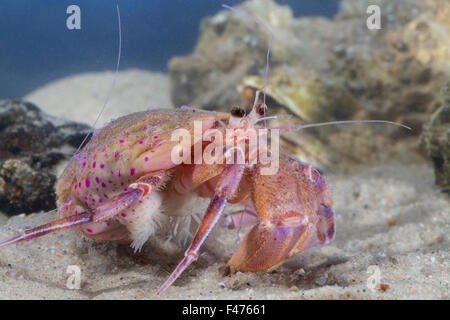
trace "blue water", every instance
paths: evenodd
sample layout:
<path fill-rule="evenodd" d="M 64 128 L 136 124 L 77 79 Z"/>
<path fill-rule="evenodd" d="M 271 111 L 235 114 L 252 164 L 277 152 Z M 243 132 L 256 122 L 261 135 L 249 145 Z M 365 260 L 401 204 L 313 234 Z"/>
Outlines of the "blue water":
<path fill-rule="evenodd" d="M 20 97 L 49 81 L 74 73 L 104 70 L 114 70 L 116 62 L 118 43 L 118 32 L 116 4 L 120 7 L 122 31 L 122 50 L 121 69 L 133 67 L 167 72 L 167 62 L 172 56 L 186 54 L 192 52 L 198 37 L 199 24 L 203 17 L 214 14 L 221 9 L 222 3 L 233 6 L 244 1 L 240 0 L 121 0 L 117 1 L 109 0 L 0 0 L 0 99 Z M 289 5 L 293 10 L 295 16 L 323 16 L 332 17 L 338 10 L 339 0 L 276 0 L 280 4 Z M 66 8 L 74 3 L 81 8 L 81 30 L 67 30 L 66 25 Z"/>

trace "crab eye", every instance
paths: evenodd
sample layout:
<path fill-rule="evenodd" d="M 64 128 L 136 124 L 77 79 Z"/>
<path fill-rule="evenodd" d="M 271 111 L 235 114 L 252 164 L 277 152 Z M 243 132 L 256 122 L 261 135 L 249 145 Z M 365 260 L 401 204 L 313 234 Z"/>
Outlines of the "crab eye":
<path fill-rule="evenodd" d="M 239 107 L 234 107 L 231 111 L 231 115 L 232 115 L 236 117 L 241 118 L 245 116 L 245 110 L 243 108 Z"/>
<path fill-rule="evenodd" d="M 258 106 L 257 104 L 256 111 L 259 115 L 263 116 L 267 113 L 268 109 L 267 105 L 263 104 L 259 104 Z"/>

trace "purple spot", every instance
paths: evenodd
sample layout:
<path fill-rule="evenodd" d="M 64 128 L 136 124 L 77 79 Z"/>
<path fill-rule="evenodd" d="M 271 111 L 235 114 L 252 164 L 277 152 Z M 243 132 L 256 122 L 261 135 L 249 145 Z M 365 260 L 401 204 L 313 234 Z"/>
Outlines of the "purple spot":
<path fill-rule="evenodd" d="M 151 150 L 152 153 L 156 152 L 154 151 L 156 150 Z"/>
<path fill-rule="evenodd" d="M 117 150 L 114 154 L 114 157 L 117 158 L 119 157 L 119 153 Z"/>
<path fill-rule="evenodd" d="M 109 199 L 109 196 L 108 198 L 107 194 L 102 195 L 107 199 Z"/>
<path fill-rule="evenodd" d="M 127 215 L 124 213 L 121 214 L 122 217 L 126 217 Z"/>
<path fill-rule="evenodd" d="M 104 200 L 100 198 L 98 199 L 99 203 L 102 203 L 103 201 Z"/>
<path fill-rule="evenodd" d="M 145 162 L 148 162 L 149 158 L 147 155 L 144 159 Z"/>
<path fill-rule="evenodd" d="M 101 180 L 97 177 L 95 177 L 96 184 L 97 183 L 101 182 L 99 181 Z"/>
<path fill-rule="evenodd" d="M 101 186 L 103 187 L 101 188 L 106 188 L 106 184 L 102 182 Z"/>
<path fill-rule="evenodd" d="M 86 166 L 86 162 L 83 162 L 82 165 L 82 167 L 85 167 Z"/>
<path fill-rule="evenodd" d="M 141 145 L 145 142 L 141 140 L 140 142 L 139 140 L 139 144 L 141 144 Z"/>
<path fill-rule="evenodd" d="M 78 185 L 79 188 L 83 187 L 82 186 L 81 182 L 79 182 Z"/>
<path fill-rule="evenodd" d="M 131 168 L 130 173 L 131 176 L 134 176 L 135 172 L 135 168 Z"/>
<path fill-rule="evenodd" d="M 159 140 L 159 136 L 155 135 L 154 137 L 153 135 L 153 139 L 157 140 L 158 138 Z"/>
<path fill-rule="evenodd" d="M 122 144 L 126 141 L 124 140 L 120 140 L 119 143 Z"/>
<path fill-rule="evenodd" d="M 101 151 L 101 152 L 105 152 L 106 151 L 106 147 L 104 147 Z"/>
<path fill-rule="evenodd" d="M 102 163 L 100 165 L 101 170 L 102 169 L 103 169 L 105 165 Z"/>
<path fill-rule="evenodd" d="M 94 161 L 92 165 L 92 168 L 95 168 L 96 166 L 96 162 Z"/>
<path fill-rule="evenodd" d="M 108 180 L 108 183 L 111 184 L 113 182 L 110 180 Z"/>
<path fill-rule="evenodd" d="M 88 189 L 90 186 L 90 182 L 89 178 L 86 178 L 85 180 L 85 184 Z"/>
<path fill-rule="evenodd" d="M 91 233 L 94 232 L 90 229 L 86 229 L 87 232 Z"/>

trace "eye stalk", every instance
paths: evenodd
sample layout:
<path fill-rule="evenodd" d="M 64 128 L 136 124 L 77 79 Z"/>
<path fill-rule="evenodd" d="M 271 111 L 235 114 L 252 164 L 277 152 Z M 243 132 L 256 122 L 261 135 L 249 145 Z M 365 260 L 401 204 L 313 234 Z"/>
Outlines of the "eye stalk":
<path fill-rule="evenodd" d="M 260 116 L 264 116 L 266 113 L 267 115 L 268 109 L 267 105 L 263 104 L 260 104 L 256 106 L 256 113 L 260 115 Z"/>
<path fill-rule="evenodd" d="M 234 107 L 231 111 L 231 115 L 235 117 L 242 118 L 245 116 L 245 110 L 243 108 L 239 107 Z"/>

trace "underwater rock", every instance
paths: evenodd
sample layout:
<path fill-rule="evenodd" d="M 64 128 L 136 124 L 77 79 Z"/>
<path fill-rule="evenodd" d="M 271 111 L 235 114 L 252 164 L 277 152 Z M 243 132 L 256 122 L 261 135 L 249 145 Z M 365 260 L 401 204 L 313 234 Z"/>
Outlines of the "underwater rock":
<path fill-rule="evenodd" d="M 267 91 L 275 93 L 276 100 L 306 121 L 320 121 L 326 119 L 341 119 L 353 116 L 374 116 L 421 125 L 435 108 L 437 85 L 450 71 L 448 48 L 450 44 L 450 3 L 438 0 L 425 2 L 416 0 L 386 1 L 376 1 L 381 8 L 382 26 L 381 30 L 369 30 L 366 26 L 367 8 L 374 1 L 347 0 L 342 3 L 341 10 L 334 19 L 302 17 L 298 19 L 294 18 L 289 7 L 278 5 L 272 0 L 244 2 L 239 8 L 257 17 L 269 27 L 274 34 L 270 65 L 270 73 Z M 224 9 L 214 16 L 202 21 L 198 43 L 193 53 L 186 57 L 177 57 L 170 60 L 171 90 L 172 100 L 177 107 L 184 104 L 209 108 L 214 107 L 228 110 L 241 101 L 237 86 L 259 88 L 263 86 L 264 69 L 270 36 L 263 28 L 250 19 Z"/>
<path fill-rule="evenodd" d="M 27 213 L 36 212 L 42 210 L 49 210 L 55 208 L 55 196 L 53 187 L 56 181 L 56 176 L 45 168 L 39 169 L 33 166 L 34 160 L 38 160 L 37 164 L 42 159 L 27 157 L 20 159 L 11 159 L 0 162 L 0 210 L 9 214 L 20 213 Z"/>
<path fill-rule="evenodd" d="M 412 132 L 392 126 L 374 125 L 360 126 L 355 137 L 347 133 L 344 138 L 334 129 L 314 130 L 290 135 L 281 142 L 303 160 L 326 166 L 352 165 L 348 160 L 337 154 L 354 153 L 355 144 L 363 146 L 358 155 L 352 155 L 356 162 L 369 163 L 389 154 L 386 149 L 400 141 L 409 141 L 411 136 L 417 137 L 421 132 L 422 125 L 437 108 L 439 87 L 443 79 L 450 77 L 450 62 L 448 49 L 450 45 L 450 2 L 435 0 L 425 2 L 418 0 L 380 1 L 343 0 L 339 14 L 333 19 L 304 17 L 295 19 L 289 7 L 277 5 L 273 0 L 247 1 L 237 7 L 262 20 L 274 33 L 267 90 L 267 99 L 270 115 L 293 114 L 290 123 L 308 123 L 338 120 L 365 119 L 377 119 L 401 122 L 413 128 Z M 175 106 L 188 105 L 219 110 L 229 110 L 233 106 L 240 104 L 248 108 L 253 102 L 255 91 L 263 87 L 266 52 L 271 36 L 252 20 L 226 10 L 202 21 L 197 47 L 190 56 L 173 58 L 169 65 L 171 80 L 171 95 Z M 380 5 L 381 12 L 381 30 L 369 30 L 366 25 L 367 14 L 365 9 L 372 4 Z M 321 141 L 311 139 L 308 135 L 319 136 Z M 330 146 L 337 151 L 329 150 Z"/>
<path fill-rule="evenodd" d="M 63 121 L 44 113 L 36 106 L 27 102 L 11 100 L 0 101 L 0 211 L 10 214 L 36 212 L 42 210 L 54 209 L 55 205 L 54 184 L 56 180 L 54 168 L 60 161 L 71 156 L 73 151 L 77 148 L 90 130 L 89 126 L 79 123 Z"/>
<path fill-rule="evenodd" d="M 269 42 L 269 36 L 264 29 L 248 18 L 227 10 L 223 10 L 214 16 L 205 19 L 201 22 L 199 40 L 193 53 L 189 56 L 172 58 L 169 63 L 171 86 L 171 97 L 175 106 L 180 106 L 184 104 L 217 109 L 229 109 L 239 102 L 238 86 L 244 77 L 249 74 L 259 74 L 265 68 L 267 46 Z M 266 23 L 277 33 L 276 25 L 283 30 L 293 22 L 292 12 L 288 7 L 280 6 L 272 1 L 249 1 L 237 7 L 257 17 Z M 276 55 L 271 55 L 273 60 Z"/>
<path fill-rule="evenodd" d="M 432 161 L 434 166 L 435 175 L 437 184 L 441 187 L 444 192 L 450 193 L 450 82 L 442 89 L 442 106 L 434 113 L 432 115 L 429 121 L 425 123 L 420 142 L 421 146 L 426 150 L 427 154 Z"/>

